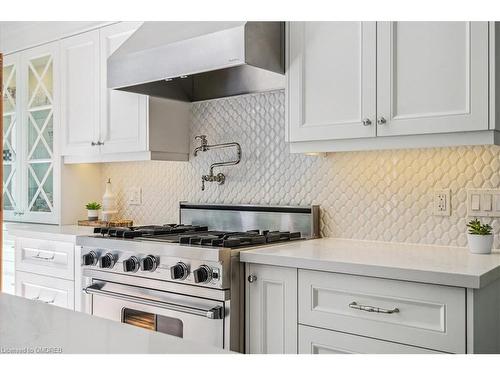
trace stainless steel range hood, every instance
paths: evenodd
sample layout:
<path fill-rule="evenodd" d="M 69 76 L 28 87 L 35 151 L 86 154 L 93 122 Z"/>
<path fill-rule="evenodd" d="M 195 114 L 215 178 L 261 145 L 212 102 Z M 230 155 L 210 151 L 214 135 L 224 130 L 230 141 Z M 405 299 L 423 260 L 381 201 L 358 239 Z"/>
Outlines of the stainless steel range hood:
<path fill-rule="evenodd" d="M 185 101 L 197 101 L 284 88 L 284 22 L 146 22 L 108 58 L 108 88 Z"/>

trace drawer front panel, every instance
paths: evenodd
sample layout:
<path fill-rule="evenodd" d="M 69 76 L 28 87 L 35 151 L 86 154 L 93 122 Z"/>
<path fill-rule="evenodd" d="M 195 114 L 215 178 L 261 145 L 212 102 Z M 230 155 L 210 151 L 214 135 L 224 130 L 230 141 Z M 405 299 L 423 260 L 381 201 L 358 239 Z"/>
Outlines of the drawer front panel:
<path fill-rule="evenodd" d="M 62 278 L 70 280 L 74 280 L 74 244 L 65 242 L 41 240 L 24 238 L 18 238 L 16 241 L 16 270 L 17 270 Z"/>
<path fill-rule="evenodd" d="M 66 280 L 49 277 L 17 271 L 15 283 L 16 285 L 16 295 L 41 302 L 70 309 L 74 309 L 74 283 L 70 281 Z"/>
<path fill-rule="evenodd" d="M 422 348 L 414 347 L 380 340 L 317 328 L 307 326 L 299 325 L 299 354 L 355 354 L 359 353 L 366 354 L 435 354 L 439 352 Z"/>
<path fill-rule="evenodd" d="M 445 352 L 465 353 L 465 289 L 459 288 L 340 274 L 313 271 L 299 270 L 299 323 L 407 344 L 425 347 Z"/>

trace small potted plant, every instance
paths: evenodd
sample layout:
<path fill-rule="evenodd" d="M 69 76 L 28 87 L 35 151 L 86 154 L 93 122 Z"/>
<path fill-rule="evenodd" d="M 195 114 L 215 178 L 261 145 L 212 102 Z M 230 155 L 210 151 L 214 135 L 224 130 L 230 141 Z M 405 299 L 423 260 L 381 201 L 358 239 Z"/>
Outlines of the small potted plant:
<path fill-rule="evenodd" d="M 89 202 L 86 206 L 87 211 L 88 215 L 88 220 L 91 221 L 96 221 L 98 218 L 98 212 L 101 208 L 101 206 L 99 203 L 95 202 Z"/>
<path fill-rule="evenodd" d="M 472 219 L 467 225 L 468 229 L 468 246 L 471 253 L 476 254 L 490 254 L 492 249 L 493 241 L 492 227 L 488 224 L 483 224 L 477 219 Z"/>

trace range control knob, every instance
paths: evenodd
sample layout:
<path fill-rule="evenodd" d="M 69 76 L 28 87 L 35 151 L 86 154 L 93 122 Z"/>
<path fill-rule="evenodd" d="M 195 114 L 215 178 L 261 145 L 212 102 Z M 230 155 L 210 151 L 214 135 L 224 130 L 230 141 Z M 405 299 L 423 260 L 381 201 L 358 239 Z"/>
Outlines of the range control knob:
<path fill-rule="evenodd" d="M 96 265 L 98 261 L 98 257 L 96 253 L 94 251 L 90 251 L 90 252 L 82 256 L 82 264 L 85 266 L 94 266 Z"/>
<path fill-rule="evenodd" d="M 123 261 L 123 268 L 124 272 L 136 272 L 138 271 L 140 266 L 139 261 L 135 256 L 131 256 L 131 257 Z"/>
<path fill-rule="evenodd" d="M 107 253 L 99 259 L 99 267 L 102 268 L 107 268 L 112 269 L 114 266 L 116 262 L 116 258 L 113 254 L 109 253 Z"/>
<path fill-rule="evenodd" d="M 142 271 L 147 271 L 154 272 L 156 269 L 158 265 L 158 260 L 155 256 L 151 255 L 149 255 L 140 260 L 140 267 Z"/>
<path fill-rule="evenodd" d="M 178 262 L 178 263 L 170 268 L 171 275 L 171 279 L 176 280 L 183 280 L 187 277 L 189 273 L 188 268 L 186 264 L 181 262 Z"/>
<path fill-rule="evenodd" d="M 206 265 L 201 265 L 198 269 L 194 270 L 193 273 L 195 283 L 204 283 L 210 281 L 212 277 L 212 271 L 210 267 Z"/>

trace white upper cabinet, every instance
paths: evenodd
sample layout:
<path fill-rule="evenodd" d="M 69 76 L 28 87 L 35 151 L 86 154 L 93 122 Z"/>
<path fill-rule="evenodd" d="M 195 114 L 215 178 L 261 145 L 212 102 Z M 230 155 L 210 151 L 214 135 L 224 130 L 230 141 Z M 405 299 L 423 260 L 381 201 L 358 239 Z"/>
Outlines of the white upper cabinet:
<path fill-rule="evenodd" d="M 107 88 L 107 58 L 139 28 L 142 22 L 121 22 L 61 40 L 62 70 L 62 153 L 65 163 L 78 163 L 147 160 L 188 160 L 189 148 L 189 104 L 170 100 L 153 98 L 143 95 Z"/>
<path fill-rule="evenodd" d="M 141 22 L 123 22 L 61 40 L 62 70 L 62 86 L 63 94 L 62 109 L 63 139 L 62 154 L 66 156 L 86 156 L 98 161 L 98 156 L 105 153 L 117 153 L 143 151 L 147 150 L 147 112 L 148 96 L 115 91 L 107 88 L 107 58 L 140 26 Z"/>
<path fill-rule="evenodd" d="M 478 22 L 291 22 L 287 24 L 287 121 L 288 140 L 292 152 L 320 152 L 397 148 L 424 147 L 495 143 L 494 118 L 488 118 L 495 88 L 489 81 L 494 78 L 494 63 L 491 67 L 489 58 L 495 57 L 493 23 Z"/>
<path fill-rule="evenodd" d="M 378 47 L 377 111 L 380 122 L 377 131 L 378 136 L 457 132 L 488 129 L 488 22 L 381 22 L 377 24 Z"/>
<path fill-rule="evenodd" d="M 101 106 L 100 115 L 101 153 L 113 153 L 143 151 L 147 149 L 148 96 L 114 90 L 107 88 L 107 58 L 140 26 L 141 22 L 124 22 L 100 29 L 100 71 L 101 77 L 100 84 Z"/>
<path fill-rule="evenodd" d="M 376 135 L 375 121 L 376 113 L 376 22 L 290 22 L 288 30 L 288 72 L 289 136 L 291 141 L 371 137 Z"/>
<path fill-rule="evenodd" d="M 100 151 L 96 146 L 99 141 L 99 114 L 100 102 L 98 92 L 100 86 L 99 59 L 99 29 L 61 40 L 61 49 L 62 70 L 61 78 L 63 95 L 61 99 L 62 105 L 61 119 L 62 123 L 62 155 L 87 155 L 96 154 Z"/>

